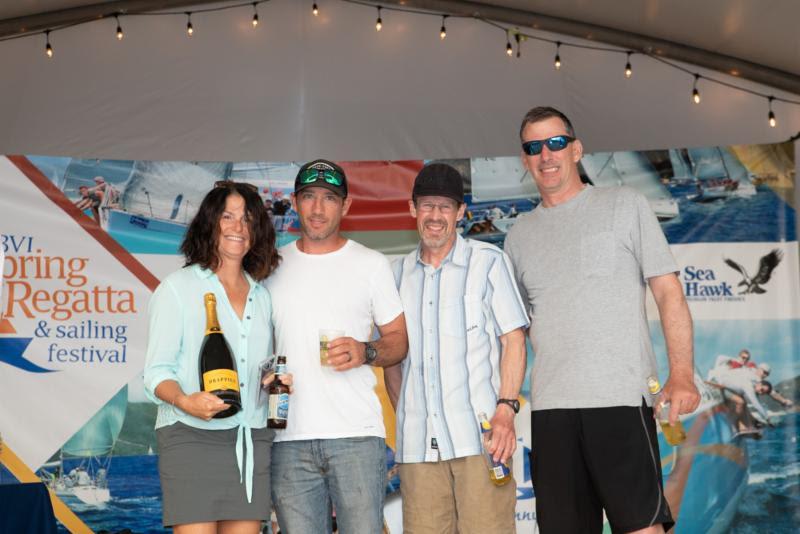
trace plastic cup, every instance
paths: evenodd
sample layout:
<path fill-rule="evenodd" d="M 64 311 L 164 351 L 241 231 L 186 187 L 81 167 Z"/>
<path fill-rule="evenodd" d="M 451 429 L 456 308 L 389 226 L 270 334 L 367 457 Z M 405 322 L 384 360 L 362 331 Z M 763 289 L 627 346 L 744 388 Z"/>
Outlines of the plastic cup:
<path fill-rule="evenodd" d="M 664 435 L 665 439 L 670 446 L 679 446 L 686 438 L 686 433 L 682 423 L 679 419 L 674 425 L 669 423 L 669 415 L 670 407 L 669 403 L 665 403 L 661 407 L 658 419 Z"/>
<path fill-rule="evenodd" d="M 328 343 L 333 340 L 344 336 L 345 332 L 341 330 L 329 329 L 319 329 L 319 345 L 320 361 L 321 365 L 326 366 L 328 365 Z"/>

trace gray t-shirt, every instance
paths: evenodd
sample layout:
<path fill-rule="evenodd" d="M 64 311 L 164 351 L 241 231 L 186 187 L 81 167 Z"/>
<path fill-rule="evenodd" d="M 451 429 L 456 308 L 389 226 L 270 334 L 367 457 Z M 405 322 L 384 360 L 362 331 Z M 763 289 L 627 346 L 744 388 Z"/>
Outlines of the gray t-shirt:
<path fill-rule="evenodd" d="M 656 366 L 645 310 L 646 279 L 678 271 L 661 228 L 646 199 L 636 191 L 626 187 L 598 188 L 589 186 L 564 204 L 548 208 L 540 206 L 517 221 L 507 236 L 505 248 L 513 263 L 519 287 L 531 315 L 530 335 L 535 354 L 531 383 L 532 410 L 620 406 L 641 406 L 643 396 L 651 404 L 646 377 L 655 374 Z"/>

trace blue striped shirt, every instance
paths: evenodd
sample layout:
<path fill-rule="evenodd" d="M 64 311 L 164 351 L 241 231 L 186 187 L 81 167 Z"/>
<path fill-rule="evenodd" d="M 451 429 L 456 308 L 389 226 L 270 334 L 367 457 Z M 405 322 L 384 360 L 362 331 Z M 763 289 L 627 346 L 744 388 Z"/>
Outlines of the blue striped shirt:
<path fill-rule="evenodd" d="M 515 283 L 511 264 L 505 253 L 493 245 L 457 236 L 456 243 L 438 269 L 423 263 L 418 249 L 394 261 L 393 268 L 404 308 L 409 340 L 409 352 L 402 364 L 402 383 L 397 410 L 397 457 L 399 462 L 407 463 L 444 460 L 480 454 L 481 445 L 477 414 L 484 411 L 489 417 L 494 413 L 500 382 L 501 335 L 528 324 L 527 314 Z"/>

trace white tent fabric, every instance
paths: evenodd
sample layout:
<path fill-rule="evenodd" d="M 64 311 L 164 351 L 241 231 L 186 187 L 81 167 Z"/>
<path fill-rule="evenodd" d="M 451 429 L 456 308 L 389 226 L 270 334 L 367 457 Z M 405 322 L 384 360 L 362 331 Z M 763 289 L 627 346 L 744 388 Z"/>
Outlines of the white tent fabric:
<path fill-rule="evenodd" d="M 305 160 L 319 155 L 342 160 L 432 158 L 512 155 L 518 153 L 517 129 L 523 113 L 534 105 L 551 104 L 568 113 L 588 151 L 718 145 L 783 141 L 800 130 L 800 106 L 774 103 L 778 127 L 767 126 L 767 100 L 701 81 L 701 105 L 691 103 L 692 78 L 641 55 L 633 55 L 633 78 L 623 77 L 625 55 L 561 47 L 562 70 L 553 70 L 553 45 L 525 41 L 520 59 L 506 57 L 504 33 L 474 20 L 449 18 L 447 39 L 439 40 L 439 18 L 384 11 L 382 32 L 374 31 L 375 9 L 333 0 L 324 1 L 320 17 L 311 16 L 308 1 L 275 0 L 259 7 L 261 23 L 255 31 L 250 23 L 252 8 L 192 16 L 195 36 L 187 38 L 184 17 L 123 17 L 125 40 L 116 41 L 113 19 L 77 26 L 50 35 L 55 57 L 45 58 L 43 35 L 0 43 L 0 60 L 5 74 L 0 78 L 0 152 L 132 159 L 229 160 Z M 689 65 L 689 69 L 762 92 L 797 99 L 794 95 Z M 732 7 L 720 16 L 723 40 L 731 16 Z M 669 16 L 670 31 L 681 37 L 677 18 Z M 785 44 L 797 56 L 797 34 Z M 651 26 L 658 26 L 658 18 L 641 16 Z M 551 35 L 572 43 L 579 40 Z"/>

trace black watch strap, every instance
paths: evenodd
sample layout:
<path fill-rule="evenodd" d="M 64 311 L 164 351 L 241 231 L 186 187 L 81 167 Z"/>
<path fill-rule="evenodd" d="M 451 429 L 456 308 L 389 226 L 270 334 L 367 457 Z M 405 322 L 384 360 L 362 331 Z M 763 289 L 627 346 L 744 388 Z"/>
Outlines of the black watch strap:
<path fill-rule="evenodd" d="M 505 404 L 512 408 L 515 414 L 519 413 L 520 407 L 520 402 L 516 399 L 502 399 L 502 398 L 497 400 L 497 405 Z"/>
<path fill-rule="evenodd" d="M 370 342 L 365 342 L 365 363 L 370 366 L 377 358 L 377 350 L 374 345 L 374 344 Z"/>

